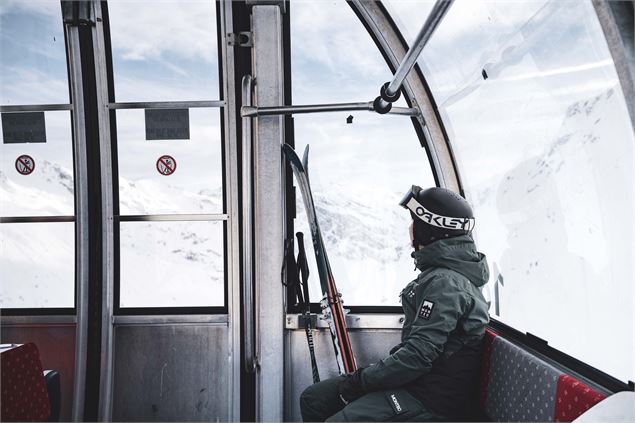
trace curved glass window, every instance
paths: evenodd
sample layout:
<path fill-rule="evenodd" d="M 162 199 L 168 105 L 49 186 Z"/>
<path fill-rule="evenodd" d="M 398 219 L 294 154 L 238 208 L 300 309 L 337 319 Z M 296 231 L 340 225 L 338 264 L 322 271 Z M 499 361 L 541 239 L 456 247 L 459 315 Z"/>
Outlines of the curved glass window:
<path fill-rule="evenodd" d="M 427 157 L 408 118 L 363 112 L 298 115 L 294 117 L 296 150 L 301 154 L 305 146 L 310 144 L 309 171 L 318 217 L 336 281 L 346 305 L 399 305 L 399 292 L 415 276 L 408 231 L 411 216 L 397 204 L 412 184 L 433 186 L 434 182 Z M 366 30 L 346 3 L 322 3 L 294 2 L 291 6 L 291 43 L 293 90 L 293 104 L 306 104 L 369 101 L 375 98 L 382 83 L 390 79 L 391 72 Z M 311 271 L 311 299 L 315 302 L 321 300 L 321 290 L 302 199 L 298 190 L 295 230 L 304 232 Z M 403 98 L 397 105 L 406 106 Z M 350 114 L 353 123 L 346 123 Z"/>
<path fill-rule="evenodd" d="M 633 282 L 634 224 L 633 132 L 619 81 L 599 23 L 590 1 L 558 2 L 473 2 L 456 2 L 426 47 L 419 62 L 430 84 L 454 148 L 466 194 L 473 205 L 477 218 L 476 234 L 480 249 L 487 254 L 493 270 L 489 288 L 495 292 L 491 313 L 503 322 L 547 340 L 551 345 L 621 379 L 635 379 L 635 294 Z"/>

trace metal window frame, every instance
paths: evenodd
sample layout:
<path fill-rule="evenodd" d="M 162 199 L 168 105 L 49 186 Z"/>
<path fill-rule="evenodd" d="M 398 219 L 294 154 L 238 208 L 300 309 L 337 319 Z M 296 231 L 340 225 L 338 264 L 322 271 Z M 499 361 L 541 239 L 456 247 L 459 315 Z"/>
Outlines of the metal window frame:
<path fill-rule="evenodd" d="M 73 103 L 65 103 L 63 104 L 52 104 L 18 105 L 0 105 L 0 113 L 8 113 L 31 112 L 61 111 L 74 111 Z M 67 59 L 67 67 L 68 65 L 68 61 Z"/>
<path fill-rule="evenodd" d="M 241 307 L 240 216 L 240 203 L 239 190 L 240 182 L 238 154 L 239 149 L 238 142 L 239 118 L 237 112 L 237 83 L 235 69 L 235 49 L 228 45 L 228 34 L 234 33 L 232 0 L 222 0 L 216 2 L 219 33 L 217 37 L 219 57 L 220 97 L 226 103 L 222 111 L 221 128 L 223 132 L 223 152 L 227 159 L 224 174 L 228 178 L 223 181 L 227 193 L 224 197 L 224 210 L 230 217 L 226 224 L 226 233 L 225 240 L 232 240 L 226 247 L 226 264 L 225 269 L 229 279 L 226 285 L 226 294 L 225 304 L 227 309 L 229 350 L 232 359 L 228 379 L 231 385 L 227 391 L 229 408 L 229 421 L 241 421 L 241 415 L 241 379 L 241 351 L 242 345 L 240 312 Z"/>
<path fill-rule="evenodd" d="M 100 288 L 100 331 L 98 403 L 96 407 L 97 420 L 110 422 L 112 413 L 112 405 L 114 330 L 112 325 L 113 307 L 113 282 L 115 275 L 114 261 L 115 257 L 115 233 L 113 216 L 115 208 L 113 198 L 114 194 L 112 184 L 114 170 L 112 160 L 112 122 L 111 113 L 103 106 L 109 102 L 111 94 L 110 88 L 111 68 L 111 62 L 108 57 L 110 47 L 107 2 L 91 2 L 95 24 L 92 28 L 92 46 L 95 71 L 96 99 L 97 112 L 96 117 L 99 129 L 99 171 L 100 185 L 101 255 L 101 273 Z M 87 418 L 85 412 L 83 418 Z"/>
<path fill-rule="evenodd" d="M 0 224 L 7 223 L 45 223 L 76 222 L 76 216 L 65 215 L 67 216 L 14 216 L 0 217 Z"/>
<path fill-rule="evenodd" d="M 106 107 L 111 110 L 149 109 L 169 109 L 202 108 L 220 108 L 225 107 L 225 102 L 221 100 L 214 100 L 212 101 L 167 101 L 145 102 L 111 102 Z"/>
<path fill-rule="evenodd" d="M 225 119 L 228 102 L 224 100 L 224 82 L 227 78 L 224 72 L 223 60 L 226 55 L 222 45 L 224 20 L 222 2 L 216 1 L 216 37 L 219 44 L 218 52 L 219 80 L 219 92 L 221 96 L 220 100 L 182 101 L 122 102 L 110 101 L 105 106 L 111 114 L 118 110 L 126 110 L 139 109 L 149 110 L 164 109 L 215 108 L 219 109 L 221 128 L 221 168 L 223 195 L 223 213 L 201 214 L 159 214 L 137 215 L 123 215 L 119 214 L 118 175 L 118 146 L 116 124 L 116 116 L 112 129 L 111 141 L 113 177 L 112 183 L 114 207 L 113 219 L 115 228 L 114 254 L 113 309 L 113 316 L 142 316 L 220 314 L 228 314 L 229 310 L 228 302 L 230 277 L 229 261 L 233 260 L 229 254 L 230 247 L 235 241 L 228 239 L 230 235 L 228 228 L 232 220 L 232 214 L 227 205 L 228 199 L 232 195 L 231 188 L 227 182 L 229 169 L 228 163 L 231 159 L 227 146 L 228 140 L 225 134 L 227 130 Z M 125 307 L 121 306 L 120 240 L 121 222 L 187 222 L 185 221 L 212 222 L 223 222 L 223 258 L 224 262 L 223 283 L 223 306 Z M 115 70 L 109 68 L 109 72 L 114 75 Z"/>

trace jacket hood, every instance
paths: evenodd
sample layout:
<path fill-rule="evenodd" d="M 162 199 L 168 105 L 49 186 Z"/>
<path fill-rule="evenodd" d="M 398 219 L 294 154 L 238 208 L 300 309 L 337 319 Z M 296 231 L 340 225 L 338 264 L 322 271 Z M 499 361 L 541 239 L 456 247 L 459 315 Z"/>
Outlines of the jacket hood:
<path fill-rule="evenodd" d="M 489 278 L 489 271 L 486 256 L 476 250 L 475 243 L 470 235 L 462 235 L 460 236 L 436 241 L 412 253 L 417 268 L 422 271 L 434 267 L 438 267 L 447 268 L 463 275 L 471 281 L 475 286 L 480 287 L 486 284 Z"/>

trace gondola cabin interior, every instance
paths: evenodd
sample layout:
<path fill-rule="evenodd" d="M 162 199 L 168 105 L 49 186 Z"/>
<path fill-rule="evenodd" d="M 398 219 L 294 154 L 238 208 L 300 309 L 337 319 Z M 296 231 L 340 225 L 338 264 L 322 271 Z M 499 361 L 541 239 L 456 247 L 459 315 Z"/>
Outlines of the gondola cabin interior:
<path fill-rule="evenodd" d="M 351 350 L 359 367 L 382 360 L 399 341 L 404 318 L 398 295 L 416 277 L 408 231 L 411 217 L 398 203 L 410 185 L 447 188 L 469 200 L 477 220 L 472 236 L 489 261 L 490 280 L 481 290 L 491 308 L 473 418 L 494 421 L 627 421 L 635 418 L 635 184 L 635 31 L 633 2 L 600 0 L 454 1 L 145 0 L 71 1 L 3 0 L 0 4 L 0 342 L 2 421 L 301 421 L 299 394 L 312 383 L 314 366 L 323 380 L 340 373 L 322 303 L 323 293 L 312 235 L 315 229 L 282 145 L 304 156 L 317 219 L 337 290 L 341 293 Z M 303 234 L 309 280 L 303 286 L 298 267 L 298 232 Z M 313 367 L 307 333 L 312 337 Z"/>

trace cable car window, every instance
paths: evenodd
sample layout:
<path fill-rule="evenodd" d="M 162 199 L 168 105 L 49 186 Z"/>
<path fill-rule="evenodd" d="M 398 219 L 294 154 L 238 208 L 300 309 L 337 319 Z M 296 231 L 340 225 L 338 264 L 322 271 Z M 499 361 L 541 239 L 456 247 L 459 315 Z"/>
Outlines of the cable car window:
<path fill-rule="evenodd" d="M 294 119 L 296 151 L 302 151 L 305 145 L 310 144 L 309 171 L 318 217 L 334 275 L 346 305 L 399 306 L 399 292 L 415 276 L 408 231 L 410 217 L 398 204 L 404 192 L 413 184 L 433 186 L 434 182 L 425 150 L 421 146 L 410 120 L 401 116 L 382 116 L 367 112 L 296 115 Z M 294 104 L 307 104 L 364 101 L 375 97 L 382 82 L 389 80 L 392 74 L 371 38 L 346 3 L 323 3 L 296 2 L 291 5 L 291 54 Z M 311 301 L 321 301 L 321 291 L 305 212 L 298 192 L 295 230 L 306 233 L 307 256 L 312 267 L 310 281 Z M 407 105 L 402 98 L 398 106 Z M 346 123 L 350 114 L 353 123 Z"/>
<path fill-rule="evenodd" d="M 22 308 L 74 308 L 74 291 L 74 244 L 74 223 L 0 223 L 0 309 Z"/>
<path fill-rule="evenodd" d="M 117 121 L 120 213 L 125 214 L 137 215 L 154 214 L 202 214 L 223 212 L 222 179 L 222 163 L 219 109 L 193 108 L 185 111 L 189 114 L 189 134 L 187 139 L 147 140 L 146 123 L 143 110 L 117 110 Z M 163 156 L 171 157 L 174 161 L 174 169 L 160 160 Z"/>
<path fill-rule="evenodd" d="M 216 3 L 207 1 L 162 1 L 159 8 L 151 1 L 108 1 L 114 75 L 116 120 L 119 227 L 119 275 L 115 291 L 116 313 L 193 313 L 225 306 L 225 221 L 223 173 L 224 169 L 220 115 L 219 87 Z"/>
<path fill-rule="evenodd" d="M 224 267 L 223 222 L 127 222 L 121 224 L 120 241 L 121 249 L 120 258 L 121 280 L 120 307 L 207 307 L 224 305 Z"/>
<path fill-rule="evenodd" d="M 3 1 L 0 8 L 0 104 L 5 105 L 42 104 L 68 104 L 69 100 L 65 46 L 60 2 Z"/>
<path fill-rule="evenodd" d="M 216 6 L 214 1 L 162 1 L 158 4 L 154 1 L 109 1 L 108 5 L 112 46 L 114 77 L 117 102 L 135 101 L 207 100 L 219 98 Z"/>
<path fill-rule="evenodd" d="M 491 268 L 490 290 L 494 290 L 492 316 L 512 326 L 547 340 L 549 344 L 621 379 L 635 379 L 635 315 L 635 296 L 633 280 L 634 229 L 632 223 L 634 212 L 633 130 L 612 59 L 591 2 L 530 2 L 456 2 L 424 51 L 420 60 L 453 143 L 466 194 L 474 206 L 477 218 L 476 233 L 480 249 L 489 255 Z M 608 327 L 615 336 L 604 336 Z"/>
<path fill-rule="evenodd" d="M 66 111 L 47 111 L 42 113 L 45 122 L 44 129 L 45 142 L 20 142 L 28 139 L 30 123 L 14 126 L 11 134 L 7 134 L 6 115 L 26 115 L 22 113 L 3 113 L 0 149 L 0 216 L 66 216 L 74 214 L 74 185 L 72 139 L 70 113 Z M 17 142 L 8 143 L 5 135 L 15 138 Z"/>
<path fill-rule="evenodd" d="M 0 4 L 0 104 L 2 108 L 0 123 L 0 255 L 0 306 L 3 310 L 20 309 L 73 309 L 75 302 L 75 248 L 73 151 L 65 43 L 60 2 L 6 1 Z"/>

